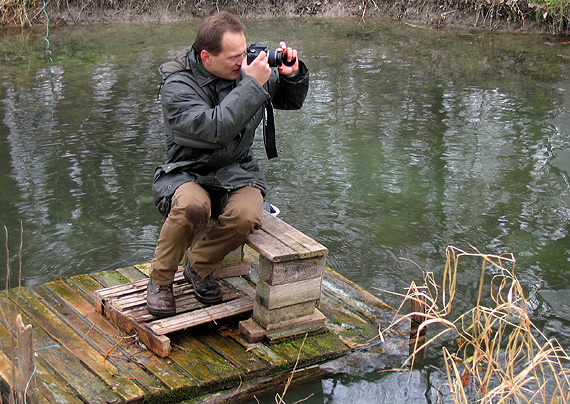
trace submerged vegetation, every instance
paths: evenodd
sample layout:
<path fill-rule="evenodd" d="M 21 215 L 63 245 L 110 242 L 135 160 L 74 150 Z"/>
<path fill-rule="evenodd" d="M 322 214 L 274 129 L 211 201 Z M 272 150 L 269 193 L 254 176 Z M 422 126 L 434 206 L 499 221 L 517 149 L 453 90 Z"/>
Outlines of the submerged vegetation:
<path fill-rule="evenodd" d="M 455 26 L 500 30 L 540 32 L 558 35 L 569 35 L 570 0 L 376 0 L 279 0 L 269 2 L 262 0 L 0 0 L 0 20 L 2 25 L 24 27 L 47 23 L 59 25 L 83 23 L 145 21 L 155 20 L 164 21 L 201 18 L 223 8 L 244 17 L 297 16 L 324 16 L 328 17 L 359 16 L 363 22 L 367 17 L 384 16 L 432 27 Z"/>
<path fill-rule="evenodd" d="M 411 342 L 411 354 L 409 361 L 413 364 L 424 349 L 431 349 L 437 343 L 441 348 L 447 374 L 449 393 L 455 403 L 552 403 L 561 404 L 570 402 L 570 357 L 556 339 L 550 339 L 530 320 L 528 310 L 530 301 L 514 274 L 515 259 L 511 256 L 497 256 L 466 252 L 450 246 L 447 250 L 447 260 L 443 277 L 443 286 L 439 287 L 432 274 L 427 274 L 423 286 L 412 284 L 400 310 L 405 302 L 413 301 L 419 310 L 399 318 L 394 324 L 422 315 L 424 322 L 419 325 L 418 335 L 429 326 L 431 332 Z M 459 260 L 474 257 L 483 261 L 477 301 L 474 308 L 454 318 L 452 311 Z M 492 274 L 491 285 L 486 285 L 487 272 Z M 485 300 L 492 304 L 487 306 Z"/>

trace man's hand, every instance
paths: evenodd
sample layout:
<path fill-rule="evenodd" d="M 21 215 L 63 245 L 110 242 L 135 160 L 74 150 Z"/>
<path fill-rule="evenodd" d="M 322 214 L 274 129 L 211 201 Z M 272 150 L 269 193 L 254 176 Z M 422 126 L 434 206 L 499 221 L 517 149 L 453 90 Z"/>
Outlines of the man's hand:
<path fill-rule="evenodd" d="M 271 74 L 271 69 L 269 66 L 267 55 L 264 51 L 261 51 L 256 58 L 251 64 L 247 65 L 247 56 L 243 59 L 241 67 L 242 72 L 246 75 L 251 76 L 257 80 L 260 85 L 264 85 L 268 80 Z"/>
<path fill-rule="evenodd" d="M 280 46 L 276 51 L 283 51 L 283 60 L 287 60 L 289 62 L 294 59 L 297 61 L 291 66 L 287 66 L 284 64 L 278 67 L 278 71 L 281 75 L 290 76 L 295 75 L 299 68 L 297 54 L 297 50 L 291 48 L 287 46 L 285 42 L 281 41 L 279 45 Z"/>

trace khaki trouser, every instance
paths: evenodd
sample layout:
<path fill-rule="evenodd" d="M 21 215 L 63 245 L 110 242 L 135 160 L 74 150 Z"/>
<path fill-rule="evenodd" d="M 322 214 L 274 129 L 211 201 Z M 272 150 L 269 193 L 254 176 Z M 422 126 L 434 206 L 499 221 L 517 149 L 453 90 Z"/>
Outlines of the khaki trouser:
<path fill-rule="evenodd" d="M 207 224 L 211 216 L 217 217 L 213 226 L 203 239 L 197 241 L 191 251 L 190 262 L 195 271 L 203 278 L 215 271 L 227 254 L 245 243 L 248 236 L 255 230 L 261 228 L 261 217 L 263 206 L 263 198 L 259 189 L 251 187 L 245 187 L 227 194 L 211 194 L 197 183 L 191 182 L 182 185 L 176 190 L 172 200 L 171 210 L 162 227 L 155 251 L 155 256 L 151 263 L 151 270 L 150 275 L 158 286 L 172 283 L 174 276 L 186 250 L 191 246 L 195 234 Z"/>

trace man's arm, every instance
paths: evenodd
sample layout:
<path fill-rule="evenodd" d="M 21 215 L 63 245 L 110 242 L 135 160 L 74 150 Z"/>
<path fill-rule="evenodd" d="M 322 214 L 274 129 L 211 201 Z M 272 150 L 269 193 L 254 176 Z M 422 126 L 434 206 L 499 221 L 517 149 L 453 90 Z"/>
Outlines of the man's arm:
<path fill-rule="evenodd" d="M 163 107 L 165 111 L 165 118 L 171 126 L 173 135 L 173 141 L 181 146 L 205 149 L 217 149 L 230 143 L 240 132 L 254 115 L 269 98 L 267 91 L 252 77 L 245 77 L 238 84 L 219 104 L 212 107 L 206 98 L 203 89 L 196 89 L 185 80 L 170 80 L 165 83 L 162 92 Z"/>

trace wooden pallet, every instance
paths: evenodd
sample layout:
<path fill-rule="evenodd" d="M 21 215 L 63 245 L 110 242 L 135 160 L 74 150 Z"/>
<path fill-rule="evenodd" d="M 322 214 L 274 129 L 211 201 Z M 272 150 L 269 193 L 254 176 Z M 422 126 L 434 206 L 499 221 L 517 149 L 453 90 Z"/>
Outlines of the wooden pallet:
<path fill-rule="evenodd" d="M 184 278 L 181 269 L 175 275 L 173 287 L 177 310 L 175 315 L 164 318 L 158 318 L 153 316 L 148 312 L 146 302 L 146 291 L 148 279 L 141 280 L 126 284 L 106 288 L 95 291 L 94 296 L 96 311 L 109 319 L 118 326 L 121 330 L 130 334 L 136 333 L 138 337 L 148 348 L 161 357 L 166 357 L 171 353 L 170 339 L 167 334 L 193 327 L 210 322 L 252 311 L 253 307 L 253 299 L 246 295 L 242 295 L 222 284 L 222 303 L 215 305 L 207 306 L 199 302 L 195 297 L 192 286 Z"/>

